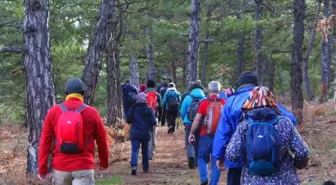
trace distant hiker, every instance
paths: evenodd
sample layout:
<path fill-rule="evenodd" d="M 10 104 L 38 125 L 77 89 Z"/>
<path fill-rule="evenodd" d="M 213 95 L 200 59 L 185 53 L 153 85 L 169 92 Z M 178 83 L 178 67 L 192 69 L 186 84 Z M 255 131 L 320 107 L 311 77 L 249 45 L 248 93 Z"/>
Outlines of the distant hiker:
<path fill-rule="evenodd" d="M 192 90 L 198 88 L 202 90 L 202 92 L 204 88 L 200 83 L 190 82 L 189 81 L 188 87 L 188 91 L 184 92 L 181 97 L 181 102 L 183 102 L 186 96 L 189 95 Z"/>
<path fill-rule="evenodd" d="M 94 154 L 95 142 L 98 146 L 99 166 L 100 169 L 106 169 L 109 165 L 108 159 L 109 153 L 106 133 L 102 119 L 97 110 L 96 109 L 83 103 L 83 97 L 85 89 L 84 83 L 78 78 L 70 78 L 65 85 L 65 93 L 66 97 L 63 103 L 54 106 L 49 110 L 44 122 L 40 140 L 38 159 L 38 175 L 41 180 L 46 180 L 47 174 L 49 173 L 48 166 L 48 160 L 51 147 L 53 148 L 52 153 L 53 158 L 52 163 L 53 175 L 56 185 L 94 185 L 94 175 L 95 163 Z M 52 146 L 53 140 L 55 144 Z"/>
<path fill-rule="evenodd" d="M 161 107 L 162 107 L 162 98 L 160 94 L 155 90 L 155 81 L 151 80 L 148 80 L 146 84 L 147 87 L 146 92 L 147 96 L 148 94 L 147 101 L 147 105 L 152 108 L 155 113 L 155 116 L 157 119 L 158 115 L 158 108 Z M 153 132 L 151 132 L 151 135 L 149 143 L 149 159 L 153 161 L 155 153 L 156 145 L 157 126 L 156 124 L 153 128 Z"/>
<path fill-rule="evenodd" d="M 161 114 L 160 116 L 159 114 L 160 119 L 159 121 L 161 122 L 161 126 L 164 126 L 165 125 L 166 117 L 166 111 L 163 107 Z M 163 88 L 162 86 L 159 92 L 161 96 L 161 97 L 165 97 L 164 96 L 168 88 L 168 84 L 169 83 L 165 82 Z"/>
<path fill-rule="evenodd" d="M 232 88 L 227 88 L 225 91 L 226 97 L 228 98 L 235 94 L 235 90 Z"/>
<path fill-rule="evenodd" d="M 175 85 L 172 81 L 170 84 L 169 82 L 168 88 L 164 96 L 163 101 L 163 109 L 165 110 L 168 124 L 168 133 L 171 134 L 175 132 L 176 121 L 177 115 L 178 117 L 179 106 L 181 99 L 180 93 L 176 90 Z"/>
<path fill-rule="evenodd" d="M 223 169 L 222 164 L 224 162 L 225 154 L 225 149 L 231 138 L 236 129 L 243 112 L 242 106 L 248 98 L 250 93 L 258 84 L 258 80 L 256 75 L 252 72 L 244 72 L 239 78 L 237 84 L 239 88 L 236 91 L 233 95 L 228 98 L 224 107 L 221 119 L 217 128 L 214 140 L 213 149 L 213 156 L 217 161 L 217 165 L 219 169 Z M 242 159 L 238 161 L 232 162 L 228 160 L 225 161 L 225 167 L 229 168 L 228 173 L 227 181 L 227 185 L 235 185 L 240 184 L 240 180 L 242 163 Z M 294 125 L 296 122 L 295 117 L 290 112 L 283 108 L 279 106 L 281 113 L 286 117 L 290 118 Z"/>
<path fill-rule="evenodd" d="M 146 84 L 143 84 L 139 85 L 139 94 L 141 92 L 145 92 L 147 87 L 146 88 Z"/>
<path fill-rule="evenodd" d="M 137 88 L 135 87 L 131 84 L 130 80 L 126 80 L 126 82 L 121 86 L 122 90 L 123 100 L 123 109 L 124 117 L 126 118 L 128 112 L 131 106 L 135 103 L 136 99 L 136 95 L 138 94 Z"/>
<path fill-rule="evenodd" d="M 205 98 L 205 96 L 203 92 L 203 88 L 200 84 L 196 83 L 191 86 L 191 92 L 187 95 L 186 96 L 182 104 L 180 112 L 181 117 L 183 120 L 185 128 L 185 141 L 188 164 L 188 165 L 190 169 L 196 168 L 194 167 L 198 165 L 196 160 L 198 157 L 199 135 L 199 130 L 195 132 L 195 139 L 194 143 L 189 143 L 188 138 L 190 134 L 191 128 L 192 123 L 197 113 L 199 104 L 200 104 L 201 100 Z"/>
<path fill-rule="evenodd" d="M 136 176 L 137 172 L 138 157 L 140 146 L 141 144 L 142 159 L 143 171 L 148 173 L 149 167 L 148 145 L 150 138 L 150 134 L 153 130 L 153 128 L 156 124 L 156 120 L 154 112 L 151 108 L 147 106 L 147 99 L 148 95 L 141 91 L 136 98 L 136 102 L 130 110 L 127 117 L 127 123 L 131 124 L 130 132 L 131 146 L 131 167 L 132 169 L 131 174 Z"/>
<path fill-rule="evenodd" d="M 282 116 L 272 92 L 265 87 L 256 87 L 250 92 L 248 97 L 243 106 L 244 113 L 242 118 L 237 127 L 237 130 L 232 137 L 226 151 L 226 158 L 233 162 L 239 161 L 242 157 L 244 159 L 241 180 L 241 184 L 248 185 L 264 184 L 271 185 L 277 185 L 281 184 L 292 185 L 299 185 L 300 181 L 296 172 L 296 168 L 303 169 L 307 164 L 309 151 L 308 147 L 302 139 L 293 123 L 287 118 Z M 294 154 L 292 157 L 290 153 Z"/>
<path fill-rule="evenodd" d="M 214 135 L 216 131 L 218 123 L 221 117 L 222 110 L 225 103 L 225 99 L 219 98 L 220 88 L 220 83 L 216 81 L 211 81 L 208 86 L 209 92 L 209 96 L 200 103 L 198 111 L 196 116 L 194 119 L 189 137 L 189 142 L 193 143 L 195 139 L 194 133 L 198 130 L 197 128 L 201 127 L 199 146 L 198 166 L 200 177 L 201 185 L 208 185 L 208 164 L 210 160 L 212 152 L 213 141 Z M 217 168 L 215 159 L 211 159 L 211 176 L 210 185 L 217 185 L 220 178 L 220 170 Z"/>

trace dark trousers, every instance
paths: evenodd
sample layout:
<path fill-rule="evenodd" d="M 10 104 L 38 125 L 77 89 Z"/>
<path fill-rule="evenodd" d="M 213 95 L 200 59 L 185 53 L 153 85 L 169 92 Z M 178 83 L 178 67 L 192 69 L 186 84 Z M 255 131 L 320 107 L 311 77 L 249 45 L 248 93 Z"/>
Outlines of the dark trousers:
<path fill-rule="evenodd" d="M 177 114 L 177 110 L 169 110 L 165 111 L 166 113 L 166 117 L 168 125 L 169 128 L 171 132 L 175 132 L 176 122 Z"/>
<path fill-rule="evenodd" d="M 240 185 L 240 181 L 242 168 L 229 168 L 228 171 L 227 181 L 227 185 Z"/>
<path fill-rule="evenodd" d="M 166 121 L 166 114 L 167 114 L 165 109 L 163 108 L 162 107 L 161 121 L 161 126 L 164 126 Z"/>

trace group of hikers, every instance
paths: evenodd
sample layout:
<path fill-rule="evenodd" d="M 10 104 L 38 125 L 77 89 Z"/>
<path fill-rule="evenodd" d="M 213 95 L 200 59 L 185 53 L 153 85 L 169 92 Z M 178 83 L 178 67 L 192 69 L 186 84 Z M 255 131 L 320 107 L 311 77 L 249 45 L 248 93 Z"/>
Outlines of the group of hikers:
<path fill-rule="evenodd" d="M 149 161 L 155 158 L 157 127 L 160 122 L 163 127 L 167 121 L 167 134 L 174 134 L 177 126 L 175 121 L 180 116 L 184 124 L 185 136 L 186 159 L 190 169 L 199 168 L 200 185 L 217 185 L 220 179 L 221 172 L 227 169 L 227 185 L 296 185 L 300 183 L 296 170 L 306 167 L 309 157 L 309 149 L 296 129 L 296 120 L 293 114 L 284 108 L 275 98 L 272 93 L 267 87 L 259 86 L 257 76 L 252 72 L 245 72 L 238 78 L 235 90 L 231 88 L 223 89 L 218 81 L 211 81 L 206 89 L 198 82 L 189 83 L 187 92 L 180 94 L 172 80 L 165 78 L 158 86 L 152 79 L 136 87 L 128 80 L 122 85 L 123 103 L 123 111 L 126 122 L 130 124 L 131 156 L 130 162 L 132 175 L 137 175 L 138 167 L 138 155 L 141 146 L 142 160 L 142 169 L 144 173 L 149 173 Z M 109 167 L 108 157 L 109 153 L 106 133 L 101 117 L 96 109 L 83 103 L 83 97 L 85 90 L 84 83 L 78 78 L 70 78 L 65 85 L 65 101 L 52 107 L 45 118 L 40 141 L 38 157 L 38 176 L 43 182 L 49 178 L 49 172 L 48 159 L 51 153 L 53 158 L 51 166 L 54 181 L 56 185 L 94 185 L 94 169 L 97 164 L 102 171 Z M 96 163 L 94 157 L 94 144 L 95 140 L 98 146 L 98 162 Z M 211 162 L 211 176 L 208 175 L 208 166 Z"/>

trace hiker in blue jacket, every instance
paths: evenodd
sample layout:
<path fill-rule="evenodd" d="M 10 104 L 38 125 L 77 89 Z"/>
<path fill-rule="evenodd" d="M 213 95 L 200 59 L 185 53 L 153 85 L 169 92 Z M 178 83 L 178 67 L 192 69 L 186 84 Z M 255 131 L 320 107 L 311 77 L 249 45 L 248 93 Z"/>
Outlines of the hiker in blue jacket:
<path fill-rule="evenodd" d="M 136 96 L 138 93 L 137 88 L 131 84 L 130 80 L 126 80 L 126 82 L 125 83 L 121 85 L 122 90 L 123 108 L 124 117 L 126 118 L 129 110 L 135 102 L 136 100 Z"/>
<path fill-rule="evenodd" d="M 181 101 L 181 97 L 180 93 L 176 90 L 175 86 L 176 85 L 172 82 L 168 84 L 168 88 L 165 94 L 164 93 L 163 104 L 163 108 L 166 115 L 166 117 L 168 124 L 168 134 L 173 134 L 175 131 L 176 123 L 176 119 L 178 115 L 179 107 L 179 105 Z"/>
<path fill-rule="evenodd" d="M 226 148 L 230 140 L 236 129 L 243 111 L 242 107 L 244 103 L 247 99 L 249 95 L 250 91 L 252 91 L 254 87 L 258 86 L 258 80 L 256 75 L 252 72 L 245 72 L 239 77 L 238 84 L 239 88 L 236 90 L 235 94 L 228 98 L 223 110 L 222 116 L 217 129 L 216 132 L 213 145 L 213 157 L 217 160 L 217 164 L 218 168 L 223 170 L 223 165 L 225 153 Z M 240 181 L 242 165 L 242 158 L 237 162 L 231 162 L 225 159 L 225 168 L 228 168 L 227 185 L 239 185 Z M 292 113 L 291 113 L 278 103 L 281 113 L 292 121 L 295 126 L 296 124 L 296 120 Z"/>
<path fill-rule="evenodd" d="M 205 97 L 203 90 L 201 89 L 201 85 L 197 83 L 196 83 L 192 85 L 191 89 L 192 89 L 190 93 L 184 98 L 180 111 L 181 118 L 182 118 L 184 123 L 185 129 L 185 141 L 187 156 L 188 161 L 188 165 L 190 169 L 194 169 L 197 164 L 198 155 L 199 135 L 200 127 L 199 130 L 194 133 L 198 133 L 199 134 L 195 134 L 195 142 L 192 144 L 189 143 L 188 138 L 190 134 L 192 121 L 188 119 L 188 116 L 189 108 L 192 103 L 193 99 L 192 97 L 199 99 L 204 99 Z"/>

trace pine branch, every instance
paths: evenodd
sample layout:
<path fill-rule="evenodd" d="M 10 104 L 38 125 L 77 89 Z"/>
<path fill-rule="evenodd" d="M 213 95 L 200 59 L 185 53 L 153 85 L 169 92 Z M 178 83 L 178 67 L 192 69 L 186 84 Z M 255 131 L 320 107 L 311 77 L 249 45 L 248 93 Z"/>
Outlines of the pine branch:
<path fill-rule="evenodd" d="M 23 51 L 23 48 L 15 47 L 10 47 L 4 46 L 6 47 L 0 47 L 0 53 L 15 53 L 19 54 L 23 53 L 24 49 Z"/>

